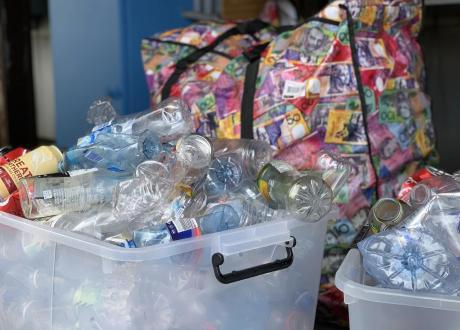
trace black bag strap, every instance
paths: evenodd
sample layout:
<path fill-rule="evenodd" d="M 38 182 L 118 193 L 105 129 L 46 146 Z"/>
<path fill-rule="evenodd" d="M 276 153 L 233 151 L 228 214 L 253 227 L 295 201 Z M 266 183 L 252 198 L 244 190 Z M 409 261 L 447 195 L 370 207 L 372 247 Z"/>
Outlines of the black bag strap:
<path fill-rule="evenodd" d="M 253 128 L 254 98 L 256 89 L 256 83 L 258 74 L 261 55 L 269 43 L 261 44 L 253 48 L 250 52 L 244 53 L 245 57 L 248 59 L 249 63 L 246 68 L 245 77 L 241 107 L 241 138 L 250 139 L 254 139 Z"/>
<path fill-rule="evenodd" d="M 162 100 L 168 98 L 170 94 L 172 86 L 178 81 L 182 73 L 186 71 L 189 66 L 199 60 L 202 56 L 211 51 L 222 42 L 232 36 L 240 34 L 248 34 L 252 35 L 260 30 L 269 26 L 269 24 L 257 19 L 239 23 L 237 25 L 223 33 L 210 44 L 195 51 L 180 60 L 176 63 L 175 70 L 165 83 L 162 92 Z"/>
<path fill-rule="evenodd" d="M 378 201 L 379 198 L 379 178 L 377 169 L 374 163 L 371 145 L 371 141 L 369 136 L 367 114 L 368 116 L 367 106 L 365 98 L 364 90 L 361 78 L 360 71 L 360 67 L 359 60 L 356 47 L 354 25 L 353 18 L 347 6 L 340 4 L 339 7 L 344 10 L 345 10 L 346 14 L 347 23 L 349 34 L 349 39 L 352 61 L 354 71 L 356 79 L 359 96 L 362 109 L 363 117 L 363 123 L 366 137 L 368 152 L 372 169 L 374 173 L 376 182 L 375 196 Z"/>

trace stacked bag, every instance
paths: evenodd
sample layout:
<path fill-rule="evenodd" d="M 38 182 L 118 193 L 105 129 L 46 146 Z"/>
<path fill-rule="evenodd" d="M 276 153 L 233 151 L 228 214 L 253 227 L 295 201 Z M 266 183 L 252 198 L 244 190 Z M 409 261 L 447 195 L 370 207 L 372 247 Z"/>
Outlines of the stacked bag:
<path fill-rule="evenodd" d="M 316 162 L 319 150 L 327 150 L 339 154 L 351 162 L 353 170 L 347 184 L 335 199 L 340 206 L 340 218 L 329 225 L 323 269 L 324 288 L 335 294 L 335 289 L 329 284 L 343 258 L 365 221 L 369 208 L 379 197 L 392 196 L 397 192 L 403 180 L 423 164 L 435 162 L 434 137 L 429 98 L 424 92 L 424 66 L 420 47 L 416 39 L 421 25 L 422 5 L 420 0 L 352 0 L 334 2 L 296 28 L 274 29 L 259 21 L 234 24 L 198 23 L 185 28 L 161 33 L 143 41 L 142 54 L 153 105 L 170 96 L 181 97 L 191 109 L 197 132 L 208 137 L 229 138 L 252 138 L 267 141 L 277 152 L 276 158 L 287 161 L 298 169 L 312 168 Z"/>

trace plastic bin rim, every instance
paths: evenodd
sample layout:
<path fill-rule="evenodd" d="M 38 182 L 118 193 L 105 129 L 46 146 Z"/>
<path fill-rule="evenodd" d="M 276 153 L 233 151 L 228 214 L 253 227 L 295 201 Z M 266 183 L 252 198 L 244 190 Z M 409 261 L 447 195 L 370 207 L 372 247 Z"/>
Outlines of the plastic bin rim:
<path fill-rule="evenodd" d="M 137 262 L 159 259 L 172 256 L 177 254 L 189 252 L 206 247 L 212 246 L 221 235 L 231 234 L 251 228 L 262 228 L 271 226 L 282 221 L 286 223 L 286 226 L 290 229 L 302 226 L 314 226 L 329 220 L 337 216 L 337 210 L 333 208 L 331 211 L 320 220 L 314 223 L 302 222 L 295 218 L 271 221 L 254 225 L 249 227 L 232 229 L 224 232 L 210 234 L 171 242 L 167 244 L 163 244 L 140 248 L 125 248 L 101 241 L 85 235 L 67 231 L 58 228 L 54 228 L 20 217 L 0 211 L 0 225 L 4 225 L 29 234 L 39 235 L 41 239 L 47 239 L 55 243 L 70 247 L 107 259 L 116 261 Z M 171 250 L 180 251 L 172 254 Z"/>
<path fill-rule="evenodd" d="M 394 289 L 379 288 L 359 283 L 350 276 L 349 270 L 353 270 L 362 274 L 363 270 L 361 262 L 361 255 L 358 249 L 351 249 L 348 253 L 336 274 L 335 281 L 336 286 L 345 294 L 345 300 L 347 304 L 351 304 L 358 300 L 362 300 L 377 303 L 399 305 L 414 307 L 427 308 L 460 312 L 460 297 L 449 296 L 437 294 L 419 293 L 412 293 Z"/>

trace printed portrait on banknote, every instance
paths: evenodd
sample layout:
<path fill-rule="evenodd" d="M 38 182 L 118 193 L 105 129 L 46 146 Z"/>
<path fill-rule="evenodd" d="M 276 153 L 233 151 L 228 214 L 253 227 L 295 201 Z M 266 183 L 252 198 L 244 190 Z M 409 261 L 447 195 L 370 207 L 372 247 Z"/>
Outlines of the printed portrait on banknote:
<path fill-rule="evenodd" d="M 328 71 L 329 81 L 329 86 L 328 93 L 329 95 L 336 94 L 348 94 L 349 92 L 356 91 L 356 82 L 353 71 L 352 66 L 347 64 L 336 64 L 330 66 Z"/>
<path fill-rule="evenodd" d="M 412 117 L 411 105 L 408 93 L 403 91 L 385 91 L 380 97 L 380 104 L 379 119 L 381 123 L 389 124 L 394 123 L 404 123 Z"/>
<path fill-rule="evenodd" d="M 325 140 L 327 143 L 350 144 L 366 144 L 366 139 L 363 121 L 362 111 L 331 110 L 330 111 L 328 117 L 327 130 Z"/>

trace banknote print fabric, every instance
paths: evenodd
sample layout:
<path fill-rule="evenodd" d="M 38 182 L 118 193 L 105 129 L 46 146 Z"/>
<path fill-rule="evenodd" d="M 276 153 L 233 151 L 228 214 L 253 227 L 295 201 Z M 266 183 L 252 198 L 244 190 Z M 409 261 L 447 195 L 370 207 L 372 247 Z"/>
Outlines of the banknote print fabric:
<path fill-rule="evenodd" d="M 241 107 L 248 56 L 254 46 L 269 42 L 261 55 L 253 104 L 253 138 L 268 141 L 276 151 L 276 157 L 285 160 L 300 169 L 313 167 L 319 150 L 328 149 L 346 157 L 354 166 L 348 183 L 337 197 L 342 217 L 329 225 L 323 270 L 325 289 L 328 286 L 344 255 L 366 218 L 367 211 L 377 196 L 393 196 L 404 178 L 424 162 L 435 160 L 434 139 L 429 97 L 424 93 L 424 65 L 420 47 L 416 39 L 421 25 L 422 6 L 420 0 L 378 1 L 351 0 L 333 2 L 304 24 L 292 30 L 277 34 L 269 28 L 260 31 L 256 36 L 235 36 L 222 43 L 214 53 L 209 53 L 190 66 L 171 90 L 171 95 L 180 97 L 188 103 L 192 110 L 197 130 L 200 134 L 225 138 L 239 138 L 241 134 Z M 210 42 L 231 26 L 211 24 L 196 24 L 183 29 L 165 32 L 143 42 L 142 53 L 153 105 L 159 102 L 162 86 L 174 70 L 174 62 Z"/>

